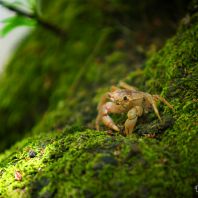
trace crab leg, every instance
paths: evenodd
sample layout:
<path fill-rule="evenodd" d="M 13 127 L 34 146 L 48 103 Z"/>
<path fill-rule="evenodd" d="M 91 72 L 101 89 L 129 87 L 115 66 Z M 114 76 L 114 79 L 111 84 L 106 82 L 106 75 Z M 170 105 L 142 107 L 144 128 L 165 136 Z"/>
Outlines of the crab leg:
<path fill-rule="evenodd" d="M 104 104 L 106 103 L 108 96 L 109 95 L 105 94 L 101 97 L 101 99 L 97 107 L 98 112 L 99 112 L 96 119 L 96 124 L 95 122 L 96 126 L 96 128 L 98 131 L 100 127 L 99 126 L 101 119 L 102 115 L 101 110 Z"/>
<path fill-rule="evenodd" d="M 126 83 L 122 81 L 120 81 L 119 84 L 120 87 L 125 89 L 128 90 L 137 91 L 137 88 L 133 87 L 134 86 L 129 85 Z"/>
<path fill-rule="evenodd" d="M 162 120 L 159 114 L 159 111 L 158 110 L 153 96 L 149 94 L 147 94 L 145 95 L 147 99 L 152 106 L 154 110 L 155 113 L 160 121 L 161 123 L 162 121 Z"/>
<path fill-rule="evenodd" d="M 142 115 L 143 111 L 143 108 L 140 106 L 136 106 L 132 108 L 127 114 L 128 119 L 125 122 L 125 135 L 128 135 L 132 133 L 136 124 L 138 117 Z"/>
<path fill-rule="evenodd" d="M 111 90 L 112 92 L 118 90 L 119 90 L 121 89 L 115 86 L 111 86 Z"/>
<path fill-rule="evenodd" d="M 153 95 L 154 100 L 158 101 L 159 99 L 161 101 L 169 107 L 169 108 L 174 109 L 172 105 L 169 103 L 168 102 L 166 99 L 159 95 Z"/>
<path fill-rule="evenodd" d="M 101 115 L 99 114 L 98 113 L 95 124 L 96 130 L 100 131 L 98 130 L 100 130 L 100 125 Z"/>

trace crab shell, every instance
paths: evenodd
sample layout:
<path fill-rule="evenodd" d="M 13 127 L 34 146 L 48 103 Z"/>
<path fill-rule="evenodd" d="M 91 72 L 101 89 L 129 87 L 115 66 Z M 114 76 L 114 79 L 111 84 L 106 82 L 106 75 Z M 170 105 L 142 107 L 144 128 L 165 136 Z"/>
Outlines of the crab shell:
<path fill-rule="evenodd" d="M 127 111 L 133 107 L 135 106 L 139 106 L 143 107 L 144 111 L 147 112 L 151 109 L 151 104 L 147 101 L 146 96 L 151 94 L 147 94 L 143 92 L 130 90 L 115 90 L 117 91 L 109 92 L 108 91 L 108 96 L 109 100 L 113 102 L 117 105 L 119 105 L 123 106 L 126 110 Z"/>

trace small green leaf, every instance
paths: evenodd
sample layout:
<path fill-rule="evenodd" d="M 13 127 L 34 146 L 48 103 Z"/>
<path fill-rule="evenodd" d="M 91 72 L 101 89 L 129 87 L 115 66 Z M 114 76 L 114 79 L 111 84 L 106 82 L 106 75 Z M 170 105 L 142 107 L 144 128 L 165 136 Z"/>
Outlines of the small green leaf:
<path fill-rule="evenodd" d="M 0 36 L 3 37 L 5 36 L 15 28 L 15 27 L 9 24 L 5 25 L 2 29 L 1 31 L 0 29 Z"/>
<path fill-rule="evenodd" d="M 35 20 L 16 15 L 16 16 L 8 18 L 5 19 L 0 22 L 4 23 L 4 27 L 0 30 L 0 36 L 4 36 L 8 34 L 11 31 L 17 27 L 22 26 L 28 26 L 33 27 L 35 26 L 37 22 Z"/>

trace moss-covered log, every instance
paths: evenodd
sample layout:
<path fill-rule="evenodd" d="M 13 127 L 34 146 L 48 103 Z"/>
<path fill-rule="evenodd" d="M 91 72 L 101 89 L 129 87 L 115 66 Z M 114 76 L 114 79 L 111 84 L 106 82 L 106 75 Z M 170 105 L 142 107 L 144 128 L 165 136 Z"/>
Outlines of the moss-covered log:
<path fill-rule="evenodd" d="M 65 12 L 53 20 L 57 22 L 64 20 L 68 22 L 69 40 L 63 41 L 39 29 L 30 35 L 19 49 L 14 59 L 8 67 L 0 82 L 2 99 L 0 103 L 0 121 L 2 126 L 1 137 L 10 131 L 14 140 L 15 135 L 21 137 L 18 132 L 27 130 L 26 136 L 0 156 L 0 197 L 169 197 L 192 197 L 196 195 L 194 187 L 197 183 L 197 165 L 198 161 L 197 150 L 197 110 L 198 48 L 197 44 L 198 36 L 198 13 L 195 9 L 183 19 L 175 36 L 168 40 L 163 48 L 158 53 L 153 53 L 153 47 L 145 48 L 147 53 L 132 49 L 137 41 L 131 40 L 131 46 L 128 42 L 132 38 L 139 38 L 132 32 L 128 31 L 134 23 L 129 21 L 132 11 L 117 0 L 110 4 L 103 4 L 107 1 L 94 1 L 88 5 L 80 5 L 74 1 L 58 1 L 51 3 L 48 7 L 46 16 L 53 16 L 54 12 L 66 8 Z M 96 107 L 100 97 L 108 88 L 111 84 L 115 84 L 122 79 L 146 92 L 161 94 L 174 106 L 174 112 L 162 105 L 158 107 L 165 124 L 160 124 L 152 112 L 140 118 L 133 134 L 127 137 L 117 133 L 93 130 L 96 113 Z M 121 18 L 128 26 L 118 30 L 115 25 Z M 114 118 L 122 129 L 124 119 L 118 116 Z M 143 62 L 146 56 L 151 56 L 143 66 L 132 66 Z M 106 15 L 109 17 L 108 25 L 104 19 Z M 158 42 L 151 41 L 156 47 Z M 149 43 L 141 41 L 143 46 Z M 1 141 L 1 149 L 5 148 Z M 126 15 L 121 15 L 124 10 Z M 113 12 L 115 17 L 110 17 Z M 85 18 L 87 23 L 83 24 Z M 93 8 L 97 12 L 92 12 Z"/>

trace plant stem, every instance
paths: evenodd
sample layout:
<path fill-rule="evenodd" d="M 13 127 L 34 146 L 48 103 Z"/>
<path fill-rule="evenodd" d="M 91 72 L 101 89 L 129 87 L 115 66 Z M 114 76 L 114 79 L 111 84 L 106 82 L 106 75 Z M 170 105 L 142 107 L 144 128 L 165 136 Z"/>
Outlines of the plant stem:
<path fill-rule="evenodd" d="M 0 1 L 0 5 L 1 5 L 9 10 L 14 12 L 19 15 L 23 16 L 27 18 L 33 19 L 34 20 L 43 27 L 48 30 L 59 36 L 64 37 L 68 36 L 67 35 L 65 31 L 59 27 L 41 18 L 36 14 L 34 13 L 30 13 L 17 7 L 16 7 L 1 0 Z"/>

